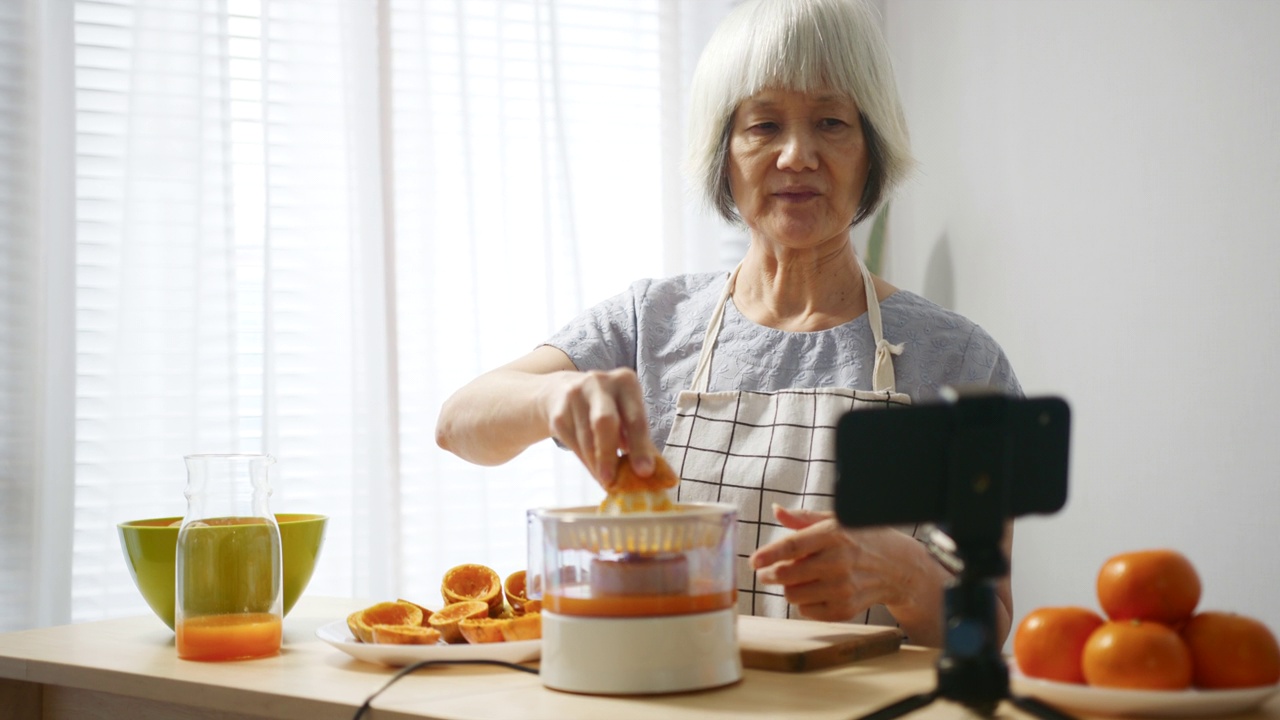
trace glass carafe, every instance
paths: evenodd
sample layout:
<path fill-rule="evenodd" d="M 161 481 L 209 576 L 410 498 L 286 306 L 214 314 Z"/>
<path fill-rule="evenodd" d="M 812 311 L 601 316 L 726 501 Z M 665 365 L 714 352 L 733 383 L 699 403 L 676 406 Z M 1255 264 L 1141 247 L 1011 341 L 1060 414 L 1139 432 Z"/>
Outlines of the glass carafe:
<path fill-rule="evenodd" d="M 185 455 L 188 476 L 185 494 L 189 503 L 178 534 L 176 553 L 175 629 L 178 657 L 195 660 L 230 660 L 270 656 L 280 652 L 282 634 L 282 557 L 279 527 L 269 508 L 270 485 L 268 471 L 275 461 L 270 455 L 233 454 Z"/>

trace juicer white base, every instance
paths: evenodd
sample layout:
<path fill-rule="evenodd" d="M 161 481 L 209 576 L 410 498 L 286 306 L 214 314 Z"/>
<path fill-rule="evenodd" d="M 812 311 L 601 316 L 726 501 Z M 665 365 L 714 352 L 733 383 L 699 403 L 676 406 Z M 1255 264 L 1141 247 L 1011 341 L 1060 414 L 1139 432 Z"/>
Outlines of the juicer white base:
<path fill-rule="evenodd" d="M 742 677 L 742 664 L 737 638 L 737 616 L 736 607 L 707 613 L 641 618 L 605 618 L 568 616 L 544 611 L 542 615 L 542 654 L 540 672 L 543 685 L 556 690 L 588 694 L 627 695 L 671 693 L 719 687 L 739 681 Z"/>

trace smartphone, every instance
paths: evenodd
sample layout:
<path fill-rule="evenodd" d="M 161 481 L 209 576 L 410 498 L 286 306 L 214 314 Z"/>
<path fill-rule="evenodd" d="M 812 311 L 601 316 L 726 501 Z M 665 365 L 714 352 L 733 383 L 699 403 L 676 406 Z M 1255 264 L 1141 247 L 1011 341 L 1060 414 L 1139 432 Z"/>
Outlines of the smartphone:
<path fill-rule="evenodd" d="M 1065 401 L 1056 397 L 1026 398 L 949 391 L 950 400 L 926 405 L 855 410 L 845 414 L 838 423 L 836 437 L 837 481 L 835 503 L 837 519 L 847 528 L 933 522 L 953 536 L 1000 534 L 1005 519 L 1030 514 L 1054 514 L 1066 504 L 1071 411 Z"/>

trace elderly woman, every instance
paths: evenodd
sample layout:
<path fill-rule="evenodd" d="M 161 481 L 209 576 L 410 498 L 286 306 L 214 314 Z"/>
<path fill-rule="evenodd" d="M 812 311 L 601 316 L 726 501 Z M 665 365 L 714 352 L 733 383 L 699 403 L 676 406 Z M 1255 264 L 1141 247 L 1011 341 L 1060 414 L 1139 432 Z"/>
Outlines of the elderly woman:
<path fill-rule="evenodd" d="M 532 352 L 467 384 L 444 404 L 436 432 L 440 446 L 478 464 L 500 464 L 549 436 L 575 453 L 605 489 L 611 485 L 618 452 L 628 452 L 639 474 L 652 473 L 654 456 L 661 452 L 681 477 L 678 500 L 731 502 L 739 506 L 739 610 L 756 614 L 900 625 L 915 643 L 938 645 L 942 642 L 942 590 L 951 576 L 906 529 L 841 530 L 830 511 L 834 491 L 833 426 L 849 409 L 934 400 L 945 385 L 985 385 L 1016 396 L 1021 390 L 1002 349 L 975 323 L 870 274 L 858 257 L 849 235 L 903 179 L 911 165 L 906 129 L 886 46 L 873 13 L 859 0 L 758 0 L 740 5 L 718 28 L 701 57 L 692 86 L 690 171 L 707 204 L 751 234 L 746 255 L 732 272 L 693 274 L 640 282 L 583 314 Z M 1008 635 L 1012 595 L 1006 578 L 996 587 L 999 643 Z M 910 447 L 885 447 L 887 453 L 910 453 Z"/>

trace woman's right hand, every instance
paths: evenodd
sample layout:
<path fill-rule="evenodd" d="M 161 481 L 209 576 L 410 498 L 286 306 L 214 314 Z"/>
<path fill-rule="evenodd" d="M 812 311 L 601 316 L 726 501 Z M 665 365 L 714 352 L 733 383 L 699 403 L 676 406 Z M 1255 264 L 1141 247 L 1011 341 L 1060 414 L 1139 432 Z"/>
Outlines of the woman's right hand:
<path fill-rule="evenodd" d="M 606 490 L 614 481 L 619 452 L 630 454 L 632 466 L 639 475 L 647 476 L 653 472 L 657 450 L 650 436 L 641 385 L 635 372 L 630 367 L 607 371 L 567 372 L 558 375 L 557 382 L 551 384 L 546 399 L 546 414 L 550 434 L 575 453 L 588 470 Z"/>
<path fill-rule="evenodd" d="M 643 477 L 652 474 L 658 452 L 651 440 L 641 386 L 633 369 L 580 372 L 563 351 L 545 344 L 509 364 L 483 374 L 455 392 L 442 406 L 436 429 L 437 445 L 468 461 L 491 466 L 507 462 L 533 444 L 554 437 L 573 452 L 606 490 L 613 484 L 619 451 L 630 453 L 634 470 Z"/>

